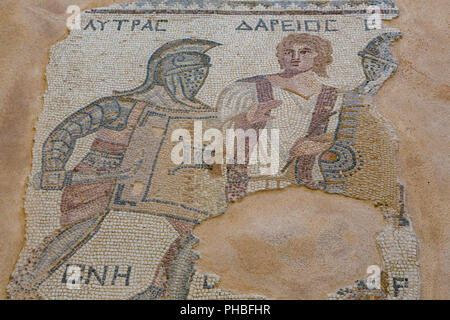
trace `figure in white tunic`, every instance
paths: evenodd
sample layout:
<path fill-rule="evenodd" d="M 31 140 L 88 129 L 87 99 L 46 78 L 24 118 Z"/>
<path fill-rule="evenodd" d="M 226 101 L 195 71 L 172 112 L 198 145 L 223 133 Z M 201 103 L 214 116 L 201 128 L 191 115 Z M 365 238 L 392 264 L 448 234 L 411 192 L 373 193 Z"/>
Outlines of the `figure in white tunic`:
<path fill-rule="evenodd" d="M 279 129 L 279 148 L 280 170 L 275 180 L 282 176 L 291 175 L 296 184 L 303 185 L 315 189 L 321 188 L 324 180 L 320 166 L 320 160 L 332 161 L 335 154 L 326 151 L 334 144 L 340 108 L 342 104 L 342 95 L 336 88 L 326 85 L 322 79 L 327 77 L 326 67 L 332 62 L 332 48 L 329 41 L 317 36 L 306 34 L 291 34 L 283 39 L 277 47 L 277 55 L 282 71 L 276 74 L 264 75 L 236 81 L 222 91 L 218 101 L 218 109 L 222 121 L 226 122 L 228 127 L 259 130 L 264 128 Z M 228 180 L 236 183 L 227 185 L 227 197 L 230 202 L 244 197 L 250 191 L 249 182 L 251 178 L 250 167 L 246 164 L 229 166 L 227 170 Z"/>

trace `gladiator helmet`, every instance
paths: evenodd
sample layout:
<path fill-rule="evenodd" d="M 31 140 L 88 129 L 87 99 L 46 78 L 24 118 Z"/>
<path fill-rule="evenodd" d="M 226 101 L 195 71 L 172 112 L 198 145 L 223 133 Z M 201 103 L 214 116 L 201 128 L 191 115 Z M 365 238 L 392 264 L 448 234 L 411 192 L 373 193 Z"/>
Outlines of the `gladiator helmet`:
<path fill-rule="evenodd" d="M 182 100 L 187 99 L 192 101 L 202 86 L 208 74 L 210 63 L 210 57 L 204 52 L 221 44 L 212 41 L 199 39 L 181 39 L 166 43 L 155 51 L 150 58 L 148 63 L 146 80 L 142 85 L 134 89 L 123 94 L 128 95 L 142 92 L 152 88 L 155 85 L 159 85 L 164 86 L 170 95 L 177 100 Z"/>

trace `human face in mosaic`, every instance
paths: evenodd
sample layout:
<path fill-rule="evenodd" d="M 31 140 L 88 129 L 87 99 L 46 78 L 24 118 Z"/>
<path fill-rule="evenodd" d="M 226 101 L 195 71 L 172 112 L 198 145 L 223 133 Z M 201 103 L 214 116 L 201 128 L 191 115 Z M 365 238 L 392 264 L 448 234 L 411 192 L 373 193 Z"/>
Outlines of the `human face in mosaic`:
<path fill-rule="evenodd" d="M 142 1 L 80 13 L 80 32 L 74 31 L 50 50 L 44 105 L 37 124 L 31 169 L 34 183 L 27 187 L 25 213 L 34 218 L 27 222 L 26 244 L 8 284 L 9 299 L 259 299 L 263 298 L 296 299 L 416 299 L 420 297 L 420 276 L 417 255 L 418 244 L 404 199 L 406 191 L 398 180 L 398 142 L 391 126 L 381 118 L 372 98 L 397 67 L 389 45 L 401 35 L 391 27 L 370 31 L 360 18 L 369 1 L 291 1 L 285 9 L 270 1 L 251 1 L 259 4 L 258 13 L 245 1 L 231 7 L 229 0 L 206 0 L 199 10 L 197 3 L 181 8 L 179 1 L 162 1 L 158 4 Z M 391 1 L 377 0 L 384 19 L 393 19 L 398 11 Z M 229 144 L 222 137 L 232 137 L 231 151 L 222 157 Z M 211 80 L 207 78 L 211 59 L 215 63 Z M 321 81 L 333 63 L 330 81 Z M 364 278 L 364 269 L 374 276 L 375 283 Z M 147 75 L 143 81 L 143 61 L 148 61 Z M 184 154 L 178 163 L 176 143 Z M 133 84 L 132 90 L 109 92 Z M 97 58 L 92 52 L 102 52 L 102 64 Z M 223 288 L 219 288 L 219 275 L 223 275 Z M 272 66 L 278 60 L 281 72 Z M 202 274 L 201 269 L 218 275 Z"/>
<path fill-rule="evenodd" d="M 308 71 L 312 69 L 314 65 L 314 61 L 318 54 L 311 46 L 306 44 L 298 43 L 284 49 L 282 59 L 285 70 L 294 71 L 297 73 L 302 73 Z"/>

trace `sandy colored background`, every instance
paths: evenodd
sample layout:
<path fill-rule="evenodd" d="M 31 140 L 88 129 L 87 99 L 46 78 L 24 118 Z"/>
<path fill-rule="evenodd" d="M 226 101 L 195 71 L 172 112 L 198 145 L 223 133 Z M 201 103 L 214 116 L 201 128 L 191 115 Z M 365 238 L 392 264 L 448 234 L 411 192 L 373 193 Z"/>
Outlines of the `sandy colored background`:
<path fill-rule="evenodd" d="M 378 95 L 378 106 L 381 113 L 394 123 L 400 142 L 400 155 L 401 179 L 406 184 L 407 204 L 420 245 L 419 260 L 421 265 L 422 299 L 450 298 L 449 257 L 450 220 L 448 216 L 450 131 L 449 126 L 449 91 L 448 20 L 446 0 L 431 0 L 424 2 L 397 0 L 400 11 L 400 17 L 386 24 L 400 29 L 404 35 L 403 39 L 394 44 L 394 52 L 400 64 L 397 74 L 387 82 Z M 4 298 L 6 285 L 24 240 L 24 214 L 22 208 L 24 185 L 30 169 L 33 126 L 42 107 L 42 97 L 46 88 L 44 75 L 50 47 L 66 36 L 65 11 L 68 5 L 77 4 L 83 9 L 104 6 L 123 1 L 93 0 L 55 0 L 37 1 L 2 0 L 0 10 L 4 14 L 0 23 L 0 140 L 1 147 L 0 160 L 0 182 L 2 194 L 0 205 L 0 297 Z M 286 291 L 286 295 L 295 294 L 297 289 L 276 288 L 276 276 L 285 276 L 276 265 L 280 252 L 271 252 L 265 244 L 248 238 L 247 226 L 249 221 L 265 221 L 283 208 L 284 213 L 294 219 L 299 206 L 314 207 L 313 211 L 322 214 L 333 212 L 333 203 L 347 200 L 321 195 L 309 191 L 290 188 L 282 192 L 256 194 L 231 207 L 226 215 L 208 221 L 197 229 L 196 233 L 202 240 L 199 249 L 202 255 L 198 268 L 204 272 L 217 272 L 222 278 L 221 287 L 225 289 L 244 290 L 263 287 L 269 284 L 252 281 L 251 274 L 277 270 L 269 291 L 274 292 Z M 219 254 L 227 248 L 231 251 L 229 255 L 238 259 L 221 259 L 220 267 L 228 273 L 217 270 L 217 260 L 224 256 Z M 215 230 L 233 229 L 235 234 L 231 238 L 224 232 L 219 239 Z M 240 255 L 248 256 L 256 252 L 243 266 L 238 262 Z M 349 209 L 365 204 L 347 203 Z M 265 231 L 263 224 L 253 232 Z M 238 279 L 246 279 L 246 283 L 240 283 Z M 331 288 L 322 288 L 328 293 Z M 364 261 L 363 266 L 371 261 Z"/>

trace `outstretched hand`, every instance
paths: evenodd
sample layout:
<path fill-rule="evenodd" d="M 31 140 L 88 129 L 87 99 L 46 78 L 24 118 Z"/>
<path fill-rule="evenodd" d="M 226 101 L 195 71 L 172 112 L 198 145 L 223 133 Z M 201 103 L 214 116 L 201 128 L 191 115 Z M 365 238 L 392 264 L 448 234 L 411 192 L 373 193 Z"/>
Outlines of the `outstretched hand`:
<path fill-rule="evenodd" d="M 270 115 L 271 110 L 272 110 L 280 106 L 281 106 L 282 102 L 279 100 L 270 100 L 270 101 L 262 103 L 260 103 L 252 107 L 247 113 L 246 118 L 249 124 L 253 124 L 270 120 L 274 119 L 275 117 Z"/>
<path fill-rule="evenodd" d="M 326 151 L 331 148 L 332 144 L 333 144 L 333 140 L 323 136 L 316 136 L 318 137 L 303 138 L 299 138 L 290 149 L 290 158 L 294 158 L 303 155 L 316 155 Z"/>

